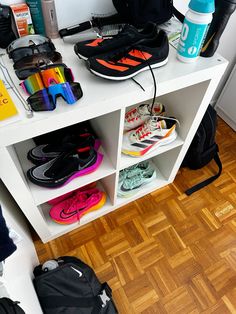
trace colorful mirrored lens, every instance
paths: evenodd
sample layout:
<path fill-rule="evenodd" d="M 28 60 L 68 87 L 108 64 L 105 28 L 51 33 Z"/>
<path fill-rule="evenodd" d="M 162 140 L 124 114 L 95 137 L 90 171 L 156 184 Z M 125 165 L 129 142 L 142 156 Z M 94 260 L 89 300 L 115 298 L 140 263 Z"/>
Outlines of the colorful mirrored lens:
<path fill-rule="evenodd" d="M 70 69 L 62 65 L 58 66 L 44 70 L 41 71 L 32 75 L 25 80 L 25 81 L 21 83 L 22 88 L 29 94 L 31 95 L 40 90 L 46 87 L 47 88 L 53 85 L 68 82 L 72 82 L 73 80 L 73 75 Z"/>
<path fill-rule="evenodd" d="M 44 89 L 45 87 L 39 73 L 37 73 L 30 76 L 30 77 L 23 82 L 22 81 L 21 85 L 25 92 L 31 95 L 40 90 Z"/>
<path fill-rule="evenodd" d="M 69 83 L 67 82 L 65 83 L 59 84 L 50 86 L 48 89 L 48 92 L 52 97 L 55 103 L 58 96 L 64 97 L 62 98 L 69 104 L 74 104 L 77 100 L 73 93 Z"/>
<path fill-rule="evenodd" d="M 55 109 L 56 108 L 56 104 L 54 103 L 52 98 L 51 95 L 48 94 L 47 89 L 43 89 L 32 95 L 27 99 L 27 101 L 31 107 L 33 111 L 50 111 Z"/>
<path fill-rule="evenodd" d="M 77 99 L 75 100 L 79 100 L 83 95 L 83 94 L 80 84 L 77 82 L 73 82 L 69 84 L 71 85 L 70 86 L 74 96 Z"/>
<path fill-rule="evenodd" d="M 70 83 L 66 82 L 67 83 L 56 84 L 58 85 L 53 85 L 46 89 L 41 90 L 30 96 L 27 100 L 31 107 L 33 111 L 45 111 L 54 110 L 56 106 L 56 101 L 57 97 L 61 97 L 69 104 L 73 104 L 82 97 L 83 93 L 80 85 L 78 82 L 74 82 Z"/>

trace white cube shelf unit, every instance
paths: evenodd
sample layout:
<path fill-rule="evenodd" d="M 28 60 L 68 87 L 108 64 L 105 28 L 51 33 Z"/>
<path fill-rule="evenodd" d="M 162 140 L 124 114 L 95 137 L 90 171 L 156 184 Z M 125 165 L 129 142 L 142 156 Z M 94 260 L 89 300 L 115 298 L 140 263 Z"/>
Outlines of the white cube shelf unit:
<path fill-rule="evenodd" d="M 57 108 L 52 112 L 35 113 L 33 118 L 29 119 L 24 114 L 22 106 L 14 94 L 10 92 L 15 103 L 21 113 L 20 120 L 0 127 L 0 177 L 44 243 L 64 234 L 112 211 L 142 196 L 173 182 L 179 168 L 194 135 L 218 84 L 227 66 L 227 61 L 218 55 L 211 58 L 200 58 L 196 63 L 186 64 L 179 62 L 176 58 L 176 51 L 170 47 L 169 63 L 165 66 L 154 70 L 157 86 L 157 100 L 164 104 L 168 115 L 175 116 L 181 122 L 177 129 L 178 135 L 177 140 L 169 145 L 161 147 L 142 157 L 134 158 L 121 154 L 122 137 L 125 112 L 131 107 L 144 102 L 151 102 L 153 95 L 153 80 L 149 70 L 136 76 L 136 80 L 144 87 L 145 91 L 141 90 L 132 80 L 117 82 L 105 80 L 94 76 L 86 68 L 83 61 L 78 59 L 73 50 L 73 45 L 65 44 L 60 40 L 56 40 L 55 44 L 58 51 L 62 54 L 64 63 L 72 69 L 76 80 L 81 83 L 84 95 L 75 105 L 67 105 L 62 100 L 58 100 Z M 28 150 L 35 145 L 32 139 L 37 136 L 78 123 L 89 120 L 101 140 L 104 159 L 99 169 L 91 174 L 75 179 L 63 187 L 51 189 L 40 187 L 29 182 L 25 175 L 27 170 L 33 166 L 26 158 Z M 49 207 L 46 202 L 51 199 L 94 181 L 98 181 L 98 185 L 107 192 L 107 202 L 103 207 L 82 217 L 81 221 L 72 225 L 58 225 L 49 218 Z M 117 198 L 117 190 L 119 171 L 146 159 L 151 159 L 157 170 L 157 178 L 131 198 Z M 13 71 L 11 62 L 4 55 L 4 60 L 17 86 L 19 83 Z"/>

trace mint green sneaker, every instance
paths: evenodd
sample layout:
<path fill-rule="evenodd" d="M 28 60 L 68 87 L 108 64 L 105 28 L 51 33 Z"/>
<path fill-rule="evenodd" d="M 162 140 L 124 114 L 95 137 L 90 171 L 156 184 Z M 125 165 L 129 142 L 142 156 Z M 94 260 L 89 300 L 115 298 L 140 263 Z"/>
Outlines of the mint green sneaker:
<path fill-rule="evenodd" d="M 119 176 L 119 183 L 123 181 L 126 177 L 130 177 L 129 178 L 136 175 L 144 170 L 148 168 L 149 164 L 148 160 L 137 164 L 124 169 L 120 171 Z"/>
<path fill-rule="evenodd" d="M 148 163 L 150 162 L 142 162 L 144 163 L 137 164 L 135 168 L 129 169 L 132 167 L 126 168 L 124 173 L 124 170 L 122 174 L 122 179 L 119 180 L 118 189 L 118 196 L 123 197 L 129 197 L 141 190 L 142 186 L 147 184 L 154 180 L 156 177 L 156 170 Z"/>

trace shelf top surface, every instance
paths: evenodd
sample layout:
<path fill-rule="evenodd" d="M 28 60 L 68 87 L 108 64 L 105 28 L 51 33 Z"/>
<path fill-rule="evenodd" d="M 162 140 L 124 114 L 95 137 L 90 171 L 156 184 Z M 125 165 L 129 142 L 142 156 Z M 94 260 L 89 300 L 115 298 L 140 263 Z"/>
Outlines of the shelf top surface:
<path fill-rule="evenodd" d="M 27 118 L 22 105 L 11 89 L 8 90 L 20 113 L 17 121 L 5 124 L 6 120 L 0 122 L 0 146 L 7 146 L 24 140 L 42 134 L 76 123 L 120 109 L 142 101 L 148 100 L 153 97 L 153 81 L 152 76 L 149 70 L 136 75 L 135 80 L 141 84 L 145 90 L 144 92 L 132 79 L 117 82 L 103 79 L 92 74 L 88 71 L 83 60 L 78 59 L 74 52 L 72 44 L 65 44 L 60 38 L 54 41 L 57 50 L 62 54 L 63 62 L 69 67 L 71 67 L 76 81 L 80 82 L 84 94 L 82 98 L 73 105 L 69 105 L 59 98 L 57 101 L 57 107 L 54 111 L 34 113 L 33 118 Z M 178 61 L 176 57 L 176 50 L 170 46 L 169 62 L 166 65 L 158 69 L 153 69 L 157 84 L 157 96 L 166 93 L 182 88 L 210 79 L 218 74 L 222 75 L 227 65 L 227 61 L 219 55 L 209 58 L 200 58 L 197 62 L 188 64 Z M 7 55 L 3 55 L 3 62 L 8 69 L 15 84 L 23 97 L 26 99 L 27 95 L 23 93 L 19 86 L 20 81 L 17 78 L 13 70 L 13 62 L 9 60 Z M 177 86 L 177 81 L 181 80 L 181 84 Z"/>

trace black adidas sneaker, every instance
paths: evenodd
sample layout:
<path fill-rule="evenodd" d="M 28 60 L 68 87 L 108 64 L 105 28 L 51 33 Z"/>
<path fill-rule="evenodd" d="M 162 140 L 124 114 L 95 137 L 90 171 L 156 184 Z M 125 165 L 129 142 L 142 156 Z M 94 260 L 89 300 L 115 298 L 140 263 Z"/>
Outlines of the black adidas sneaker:
<path fill-rule="evenodd" d="M 112 38 L 102 38 L 91 40 L 86 41 L 75 44 L 74 49 L 75 53 L 82 59 L 87 60 L 88 58 L 103 54 L 112 51 L 135 44 L 147 39 L 154 38 L 157 33 L 157 28 L 156 24 L 150 22 L 146 24 L 146 25 L 142 31 L 138 31 L 135 27 L 127 24 L 120 33 Z"/>
<path fill-rule="evenodd" d="M 155 68 L 160 67 L 166 64 L 168 60 L 169 48 L 168 38 L 166 33 L 161 29 L 154 39 L 146 39 L 139 43 L 126 48 L 122 51 L 112 52 L 95 57 L 89 58 L 87 61 L 87 66 L 92 73 L 96 75 L 107 79 L 114 80 L 123 80 L 128 79 L 133 77 L 139 73 L 151 68 Z"/>

